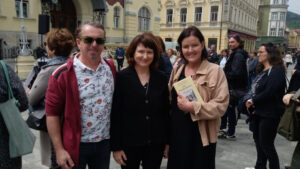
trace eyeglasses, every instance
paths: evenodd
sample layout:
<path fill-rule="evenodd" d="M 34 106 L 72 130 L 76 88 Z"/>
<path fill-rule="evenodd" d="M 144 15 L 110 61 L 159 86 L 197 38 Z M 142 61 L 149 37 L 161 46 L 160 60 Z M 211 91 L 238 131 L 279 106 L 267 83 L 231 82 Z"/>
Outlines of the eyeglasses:
<path fill-rule="evenodd" d="M 82 39 L 85 44 L 89 44 L 89 45 L 93 43 L 95 40 L 98 45 L 103 45 L 105 43 L 105 39 L 103 38 L 97 38 L 95 39 L 91 37 L 85 36 L 81 37 L 80 38 L 81 41 Z"/>
<path fill-rule="evenodd" d="M 237 34 L 231 34 L 233 35 L 229 35 L 228 38 L 235 38 L 239 35 Z"/>

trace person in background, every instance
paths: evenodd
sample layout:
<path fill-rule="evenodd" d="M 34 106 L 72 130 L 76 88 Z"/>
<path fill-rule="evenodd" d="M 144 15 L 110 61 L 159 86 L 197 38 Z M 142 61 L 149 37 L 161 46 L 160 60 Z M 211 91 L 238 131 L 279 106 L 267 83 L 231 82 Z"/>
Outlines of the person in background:
<path fill-rule="evenodd" d="M 169 58 L 172 65 L 174 65 L 174 64 L 176 60 L 176 55 L 174 54 L 176 54 L 174 50 L 171 48 L 169 48 L 167 52 L 167 54 Z"/>
<path fill-rule="evenodd" d="M 286 64 L 286 67 L 287 69 L 290 64 L 293 64 L 292 55 L 290 54 L 290 50 L 289 53 L 288 51 L 284 58 L 284 60 Z"/>
<path fill-rule="evenodd" d="M 176 67 L 180 65 L 184 62 L 184 60 L 181 56 L 181 53 L 179 49 L 177 52 L 177 58 L 173 66 L 174 67 Z"/>
<path fill-rule="evenodd" d="M 287 105 L 288 105 L 291 99 L 294 95 L 294 94 L 300 87 L 300 67 L 295 66 L 295 70 L 294 68 L 291 72 L 292 77 L 291 77 L 288 89 L 284 97 L 283 98 L 283 102 Z M 290 167 L 286 167 L 286 169 L 296 169 L 300 168 L 300 145 L 299 141 L 300 141 L 299 139 L 296 147 L 294 151 Z M 299 100 L 300 98 L 298 98 L 298 105 L 296 106 L 300 107 L 300 102 Z"/>
<path fill-rule="evenodd" d="M 215 169 L 215 162 L 217 135 L 219 128 L 221 118 L 228 106 L 229 100 L 229 92 L 225 74 L 221 67 L 216 64 L 213 64 L 207 61 L 207 52 L 205 47 L 205 43 L 203 35 L 197 27 L 191 26 L 182 31 L 178 39 L 181 55 L 184 60 L 184 63 L 173 68 L 169 83 L 169 88 L 171 103 L 171 124 L 170 141 L 169 158 L 167 166 L 167 169 Z M 203 102 L 189 100 L 180 93 L 177 93 L 174 88 L 174 83 L 191 76 L 196 87 L 203 100 Z"/>
<path fill-rule="evenodd" d="M 282 101 L 283 96 L 285 92 L 286 83 L 285 74 L 285 67 L 281 55 L 279 48 L 271 43 L 267 44 L 263 44 L 259 47 L 258 52 L 258 57 L 257 76 L 253 83 L 251 87 L 251 93 L 250 98 L 244 103 L 249 111 L 252 113 L 252 119 L 250 122 L 252 126 L 253 136 L 255 142 L 257 153 L 257 158 L 255 168 L 259 169 L 263 169 L 267 168 L 267 162 L 269 162 L 269 169 L 280 169 L 278 155 L 275 148 L 274 143 L 275 138 L 277 133 L 277 128 L 281 117 L 284 111 L 284 105 Z"/>
<path fill-rule="evenodd" d="M 210 50 L 208 56 L 209 54 L 208 59 L 208 61 L 212 63 L 216 63 L 217 64 L 219 60 L 215 47 L 215 45 L 211 45 Z"/>
<path fill-rule="evenodd" d="M 169 79 L 171 72 L 173 68 L 172 64 L 167 54 L 166 53 L 165 49 L 165 45 L 161 37 L 159 36 L 155 36 L 157 40 L 158 46 L 161 47 L 161 51 L 162 51 L 160 59 L 159 57 L 159 62 L 158 69 L 165 73 L 168 78 Z"/>
<path fill-rule="evenodd" d="M 297 50 L 297 53 L 295 55 L 296 64 L 294 68 L 296 70 L 300 70 L 300 45 Z"/>
<path fill-rule="evenodd" d="M 125 51 L 126 50 L 122 47 L 121 43 L 116 50 L 115 55 L 115 57 L 117 61 L 118 67 L 118 71 L 120 71 L 123 66 Z"/>
<path fill-rule="evenodd" d="M 250 53 L 250 57 L 251 58 L 247 59 L 248 75 L 249 79 L 248 77 L 248 85 L 251 86 L 253 80 L 255 79 L 256 75 L 256 69 L 258 62 L 258 60 L 257 53 L 253 51 L 253 52 Z"/>
<path fill-rule="evenodd" d="M 236 126 L 237 122 L 236 113 L 235 109 L 239 101 L 248 90 L 248 75 L 247 70 L 246 61 L 248 57 L 248 53 L 243 49 L 244 43 L 239 36 L 235 34 L 230 36 L 228 41 L 229 47 L 232 51 L 225 65 L 224 70 L 228 83 L 230 94 L 230 102 L 227 110 L 225 114 L 222 118 L 221 126 L 220 129 L 219 138 L 222 138 L 230 140 L 236 140 L 235 131 Z M 227 124 L 228 120 L 228 127 L 227 131 L 225 131 Z"/>
<path fill-rule="evenodd" d="M 135 37 L 131 42 L 127 50 L 126 55 L 129 66 L 120 72 L 117 73 L 116 77 L 117 83 L 114 95 L 111 118 L 111 147 L 115 161 L 120 164 L 122 169 L 139 169 L 142 162 L 142 169 L 160 169 L 163 154 L 167 155 L 168 149 L 169 117 L 168 82 L 167 78 L 163 72 L 157 70 L 158 63 L 161 52 L 161 48 L 156 41 L 155 36 L 151 33 L 144 33 Z"/>
<path fill-rule="evenodd" d="M 48 80 L 51 75 L 58 67 L 67 62 L 67 58 L 68 59 L 75 44 L 74 36 L 66 29 L 58 29 L 54 28 L 49 31 L 46 36 L 46 40 L 47 44 L 46 48 L 48 55 L 50 59 L 47 64 L 41 67 L 41 71 L 38 74 L 33 84 L 31 89 L 28 93 L 28 98 L 29 104 L 33 109 L 42 107 L 45 108 L 45 102 L 44 102 L 48 85 Z M 47 132 L 43 131 L 40 131 L 41 158 L 42 164 L 48 166 L 52 169 L 54 169 L 59 167 L 56 162 L 55 153 L 53 148 L 50 144 L 50 138 Z M 50 154 L 52 155 L 51 160 L 51 164 L 50 161 Z"/>
<path fill-rule="evenodd" d="M 106 46 L 104 46 L 104 49 L 101 53 L 101 57 L 107 59 L 111 59 L 112 58 L 108 51 Z"/>
<path fill-rule="evenodd" d="M 46 106 L 47 124 L 47 128 L 56 153 L 56 158 L 58 165 L 65 169 L 86 169 L 87 164 L 90 169 L 109 169 L 110 155 L 110 135 L 109 131 L 110 127 L 110 117 L 112 101 L 115 83 L 114 79 L 116 70 L 113 61 L 101 58 L 101 52 L 103 51 L 105 40 L 105 32 L 104 28 L 101 24 L 93 22 L 88 22 L 81 25 L 78 29 L 76 43 L 80 50 L 77 54 L 68 60 L 66 64 L 62 65 L 53 72 L 49 79 L 45 102 Z"/>
<path fill-rule="evenodd" d="M 9 145 L 9 136 L 7 128 L 3 118 L 0 111 L 0 168 L 3 169 L 21 169 L 22 167 L 22 157 L 10 158 Z M 20 111 L 25 111 L 28 107 L 28 102 L 27 98 L 22 82 L 12 68 L 6 64 L 6 66 L 8 70 L 8 74 L 10 79 L 10 83 L 13 93 L 14 97 L 19 101 L 19 103 L 18 107 Z M 0 80 L 1 78 L 0 85 L 0 103 L 5 102 L 8 100 L 8 87 L 4 71 L 2 67 L 2 65 L 0 65 Z"/>
<path fill-rule="evenodd" d="M 228 57 L 229 54 L 227 49 L 223 49 L 221 52 L 221 55 L 219 63 L 220 67 L 224 69 L 225 65 L 227 61 Z"/>

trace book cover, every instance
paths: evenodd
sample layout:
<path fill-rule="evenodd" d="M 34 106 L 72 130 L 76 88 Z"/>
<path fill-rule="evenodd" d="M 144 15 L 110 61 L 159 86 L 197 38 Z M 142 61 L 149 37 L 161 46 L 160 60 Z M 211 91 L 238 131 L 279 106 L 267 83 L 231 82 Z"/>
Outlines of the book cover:
<path fill-rule="evenodd" d="M 197 89 L 191 77 L 192 76 L 189 76 L 179 81 L 174 83 L 174 85 L 173 85 L 177 93 L 179 93 L 185 97 L 190 101 L 199 101 L 200 103 L 204 103 L 204 102 Z"/>

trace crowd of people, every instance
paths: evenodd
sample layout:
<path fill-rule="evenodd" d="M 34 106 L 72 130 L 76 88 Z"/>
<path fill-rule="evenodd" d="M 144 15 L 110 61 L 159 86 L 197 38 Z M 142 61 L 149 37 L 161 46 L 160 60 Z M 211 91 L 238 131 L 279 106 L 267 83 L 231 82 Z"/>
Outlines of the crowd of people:
<path fill-rule="evenodd" d="M 178 38 L 179 50 L 166 49 L 162 39 L 148 32 L 136 36 L 126 49 L 120 44 L 116 50 L 117 70 L 112 59 L 100 57 L 104 50 L 105 38 L 105 30 L 102 25 L 92 22 L 88 22 L 81 25 L 78 29 L 76 38 L 66 29 L 52 29 L 46 36 L 46 50 L 49 60 L 40 69 L 25 92 L 21 82 L 13 71 L 9 69 L 14 96 L 20 101 L 19 108 L 22 112 L 28 108 L 32 111 L 42 106 L 46 119 L 47 131 L 40 131 L 41 150 L 42 164 L 47 166 L 51 169 L 86 169 L 109 169 L 111 151 L 115 161 L 124 169 L 156 169 L 160 169 L 162 158 L 168 158 L 167 169 L 215 169 L 217 139 L 237 140 L 235 131 L 239 114 L 244 112 L 249 118 L 249 125 L 252 132 L 257 154 L 255 169 L 267 169 L 267 161 L 270 169 L 280 169 L 279 160 L 274 143 L 280 118 L 284 111 L 284 104 L 288 104 L 294 92 L 300 88 L 300 48 L 295 57 L 297 64 L 293 70 L 290 85 L 286 86 L 286 66 L 279 48 L 272 43 L 262 44 L 256 52 L 247 53 L 244 49 L 244 43 L 239 35 L 232 35 L 228 37 L 229 49 L 223 49 L 219 56 L 214 44 L 207 50 L 204 36 L 198 28 L 193 26 L 183 29 Z M 21 157 L 11 159 L 9 155 L 8 136 L 5 124 L 0 115 L 0 169 L 21 169 Z M 194 101 L 186 97 L 174 87 L 176 83 L 191 77 L 195 90 L 202 98 Z M 299 168 L 300 145 L 297 144 L 290 169 Z M 0 84 L 0 103 L 8 99 L 7 85 L 3 80 Z M 122 66 L 125 59 L 129 62 L 127 67 Z M 0 67 L 0 78 L 5 75 Z M 79 49 L 71 54 L 75 46 Z"/>

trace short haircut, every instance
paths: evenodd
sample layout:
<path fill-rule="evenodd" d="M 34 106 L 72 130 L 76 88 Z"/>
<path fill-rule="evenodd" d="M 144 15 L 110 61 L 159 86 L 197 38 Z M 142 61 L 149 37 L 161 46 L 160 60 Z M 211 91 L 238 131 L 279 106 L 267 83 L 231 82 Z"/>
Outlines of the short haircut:
<path fill-rule="evenodd" d="M 106 37 L 106 33 L 103 25 L 98 22 L 88 21 L 86 22 L 85 22 L 77 28 L 76 33 L 76 37 L 79 38 L 81 37 L 81 33 L 83 28 L 84 27 L 88 25 L 96 28 L 102 29 L 104 33 L 104 38 Z"/>
<path fill-rule="evenodd" d="M 178 42 L 180 49 L 180 53 L 183 59 L 186 61 L 182 52 L 182 41 L 186 38 L 190 36 L 194 36 L 198 38 L 200 43 L 203 43 L 204 45 L 202 50 L 201 59 L 202 60 L 206 59 L 208 57 L 208 53 L 206 49 L 204 41 L 205 41 L 204 38 L 203 34 L 201 32 L 198 28 L 194 26 L 191 26 L 183 30 L 179 36 L 178 41 Z"/>
<path fill-rule="evenodd" d="M 54 28 L 47 33 L 46 38 L 46 43 L 48 47 L 49 50 L 54 51 L 54 54 L 57 56 L 69 56 L 73 48 L 74 48 L 75 42 L 74 38 L 71 32 L 64 28 L 60 29 Z"/>
<path fill-rule="evenodd" d="M 152 63 L 150 64 L 150 68 L 153 69 L 157 68 L 158 66 L 158 62 L 161 55 L 161 47 L 158 46 L 157 41 L 155 37 L 152 33 L 148 32 L 145 32 L 145 33 L 138 35 L 132 40 L 127 49 L 125 55 L 129 66 L 132 67 L 135 65 L 134 56 L 136 49 L 139 44 L 142 44 L 144 47 L 152 49 L 154 53 L 154 57 Z"/>
<path fill-rule="evenodd" d="M 229 51 L 227 49 L 223 49 L 221 52 L 221 55 L 224 51 L 227 55 L 228 57 L 229 55 Z"/>

